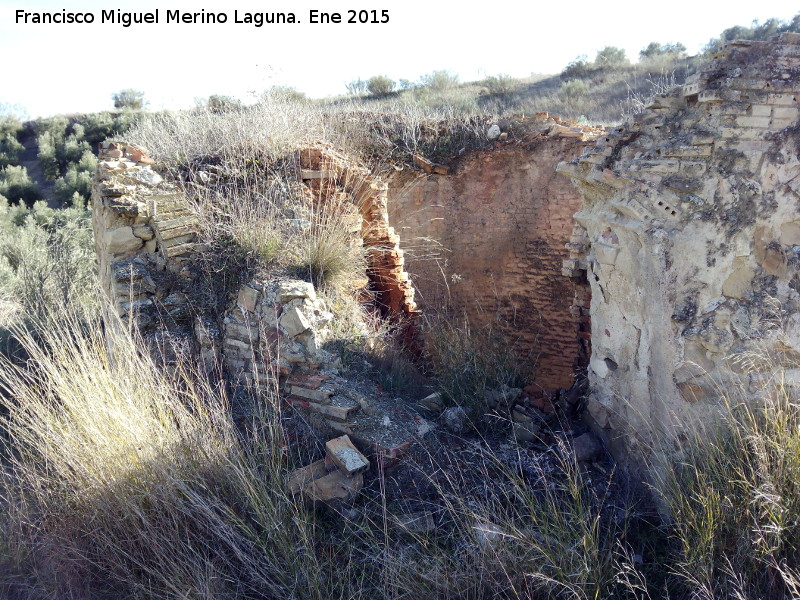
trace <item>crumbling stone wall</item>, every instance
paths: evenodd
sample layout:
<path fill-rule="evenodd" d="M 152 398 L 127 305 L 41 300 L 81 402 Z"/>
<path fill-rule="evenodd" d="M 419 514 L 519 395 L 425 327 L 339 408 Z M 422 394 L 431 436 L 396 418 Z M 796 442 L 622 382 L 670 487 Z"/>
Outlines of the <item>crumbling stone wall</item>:
<path fill-rule="evenodd" d="M 566 245 L 572 241 L 573 215 L 581 205 L 580 197 L 567 178 L 555 174 L 556 163 L 578 156 L 599 130 L 570 126 L 541 114 L 519 138 L 501 134 L 493 148 L 464 155 L 453 171 L 428 169 L 428 176 L 407 169 L 390 178 L 389 219 L 402 237 L 409 269 L 422 309 L 450 308 L 458 315 L 463 311 L 472 325 L 477 326 L 498 318 L 522 359 L 538 363 L 535 384 L 541 392 L 571 387 L 576 366 L 588 356 L 578 337 L 579 321 L 588 319 L 572 308 L 581 273 L 573 281 L 562 277 L 562 263 L 569 255 Z"/>
<path fill-rule="evenodd" d="M 268 280 L 256 279 L 243 285 L 222 315 L 202 314 L 202 306 L 192 304 L 195 274 L 191 260 L 204 249 L 196 242 L 200 223 L 185 195 L 174 185 L 164 180 L 152 167 L 153 161 L 140 148 L 122 143 L 104 143 L 92 194 L 94 235 L 101 283 L 110 301 L 110 309 L 120 317 L 123 324 L 134 325 L 154 350 L 153 354 L 169 366 L 192 357 L 205 372 L 221 374 L 236 382 L 251 385 L 273 381 L 276 374 L 305 373 L 336 368 L 335 358 L 321 348 L 332 316 L 310 283 L 293 280 Z M 336 203 L 337 216 L 344 225 L 351 223 L 352 243 L 366 246 L 368 268 L 362 281 L 352 282 L 355 293 L 367 290 L 383 314 L 410 329 L 418 312 L 397 235 L 389 225 L 386 204 L 387 185 L 364 169 L 332 151 L 312 147 L 300 153 L 302 187 L 312 203 Z"/>
<path fill-rule="evenodd" d="M 685 429 L 714 420 L 721 392 L 742 384 L 748 392 L 755 392 L 769 374 L 768 367 L 744 366 L 733 358 L 747 352 L 765 353 L 786 367 L 789 386 L 800 382 L 797 360 L 800 355 L 800 129 L 800 35 L 783 34 L 768 42 L 733 42 L 680 88 L 654 99 L 647 110 L 598 140 L 597 145 L 575 162 L 559 165 L 559 171 L 571 177 L 583 196 L 583 205 L 574 217 L 589 237 L 582 257 L 579 247 L 564 268 L 568 275 L 585 268 L 591 288 L 592 355 L 589 370 L 591 393 L 587 407 L 595 428 L 603 434 L 623 466 L 637 471 L 651 448 L 668 453 L 678 450 Z"/>
<path fill-rule="evenodd" d="M 192 352 L 192 316 L 188 308 L 188 295 L 192 277 L 187 265 L 196 248 L 198 221 L 182 193 L 152 169 L 152 160 L 140 149 L 129 144 L 105 142 L 100 149 L 99 161 L 92 192 L 93 228 L 101 284 L 110 302 L 109 310 L 116 312 L 122 323 L 134 325 L 167 365 L 174 365 L 181 357 Z"/>

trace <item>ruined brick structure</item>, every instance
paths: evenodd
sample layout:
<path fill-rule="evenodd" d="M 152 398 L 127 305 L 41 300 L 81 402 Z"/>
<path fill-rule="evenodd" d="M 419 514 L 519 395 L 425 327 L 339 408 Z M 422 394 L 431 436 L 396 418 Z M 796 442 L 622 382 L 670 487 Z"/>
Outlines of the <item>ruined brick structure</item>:
<path fill-rule="evenodd" d="M 346 435 L 328 443 L 329 455 L 336 466 L 332 471 L 316 462 L 292 479 L 289 488 L 316 501 L 333 501 L 357 492 L 363 484 L 362 472 L 370 463 L 352 446 L 353 442 L 386 466 L 433 427 L 408 405 L 381 396 L 377 389 L 368 398 L 338 374 L 338 358 L 324 349 L 334 315 L 311 283 L 282 276 L 257 275 L 238 289 L 222 312 L 214 315 L 199 301 L 197 260 L 205 250 L 198 240 L 200 225 L 194 209 L 184 193 L 151 169 L 152 160 L 140 149 L 124 143 L 104 143 L 92 193 L 93 223 L 100 280 L 109 300 L 107 325 L 135 328 L 165 370 L 200 369 L 214 377 L 223 377 L 236 390 L 267 391 L 272 399 L 277 390 L 286 405 L 302 413 L 322 435 Z M 417 310 L 398 237 L 389 225 L 386 204 L 387 185 L 333 151 L 315 148 L 299 152 L 298 191 L 314 206 L 327 205 L 354 245 L 364 245 L 368 257 L 365 277 L 349 282 L 354 292 L 372 300 L 383 316 L 411 336 Z M 204 185 L 209 178 L 196 172 L 192 185 Z"/>
<path fill-rule="evenodd" d="M 581 198 L 568 179 L 554 173 L 558 162 L 578 157 L 600 130 L 570 126 L 543 114 L 530 121 L 525 134 L 497 141 L 491 148 L 465 154 L 450 173 L 421 175 L 418 171 L 405 170 L 390 178 L 389 218 L 403 240 L 407 261 L 421 307 L 428 310 L 450 309 L 456 318 L 465 315 L 473 327 L 498 319 L 521 359 L 536 367 L 534 385 L 541 391 L 568 389 L 573 384 L 575 369 L 588 359 L 588 317 L 575 302 L 588 303 L 588 294 L 579 272 L 572 280 L 562 276 L 562 262 L 570 256 L 566 245 L 573 242 L 573 214 L 580 208 Z M 584 340 L 579 341 L 579 329 L 583 329 Z"/>
<path fill-rule="evenodd" d="M 182 357 L 195 355 L 207 370 L 221 363 L 231 378 L 251 384 L 268 380 L 267 374 L 276 368 L 286 374 L 303 363 L 319 367 L 333 359 L 318 347 L 330 316 L 309 284 L 254 281 L 244 285 L 224 315 L 201 315 L 191 304 L 193 272 L 190 268 L 191 258 L 203 248 L 196 243 L 200 223 L 185 195 L 151 168 L 153 161 L 140 149 L 124 143 L 104 143 L 92 194 L 93 222 L 101 283 L 122 323 L 133 323 L 161 360 L 173 365 Z M 387 185 L 363 169 L 330 150 L 311 148 L 299 152 L 303 189 L 311 203 L 337 203 L 342 222 L 353 222 L 353 241 L 366 247 L 368 269 L 362 282 L 354 282 L 356 289 L 364 287 L 385 316 L 409 328 L 418 313 L 398 237 L 388 223 L 386 204 Z"/>
<path fill-rule="evenodd" d="M 317 202 L 324 202 L 333 195 L 344 194 L 357 209 L 361 217 L 361 237 L 367 251 L 368 275 L 376 303 L 385 315 L 394 319 L 413 318 L 418 312 L 414 298 L 415 292 L 404 267 L 404 252 L 400 247 L 400 238 L 389 224 L 387 209 L 388 184 L 370 174 L 369 170 L 353 164 L 343 156 L 328 149 L 312 148 L 300 151 L 301 176 Z"/>
<path fill-rule="evenodd" d="M 536 384 L 541 391 L 570 388 L 576 367 L 588 362 L 590 391 L 586 406 L 589 419 L 627 471 L 638 474 L 654 452 L 664 456 L 679 451 L 688 428 L 715 420 L 722 389 L 757 394 L 773 372 L 774 364 L 744 364 L 735 358 L 754 351 L 780 364 L 788 387 L 800 386 L 800 34 L 783 34 L 767 42 L 733 42 L 680 88 L 654 99 L 648 109 L 609 133 L 539 116 L 523 136 L 500 135 L 491 148 L 465 153 L 452 170 L 419 160 L 425 171 L 396 171 L 386 183 L 330 150 L 315 148 L 300 152 L 300 182 L 314 202 L 342 201 L 353 218 L 353 234 L 368 249 L 369 267 L 364 277 L 385 317 L 412 323 L 421 308 L 463 311 L 475 325 L 499 317 L 521 355 L 537 359 Z M 252 385 L 268 370 L 308 376 L 334 362 L 320 347 L 330 315 L 307 283 L 251 280 L 232 298 L 220 330 L 191 313 L 191 257 L 203 249 L 196 245 L 198 223 L 182 194 L 150 168 L 150 161 L 139 149 L 122 144 L 104 145 L 93 192 L 94 225 L 101 280 L 119 317 L 135 321 L 149 341 L 178 360 L 181 352 L 197 352 L 204 362 L 221 361 L 229 375 Z M 337 431 L 349 434 L 349 424 L 330 416 L 350 417 L 363 402 L 350 398 L 338 405 L 324 403 L 345 388 L 308 378 L 292 385 L 296 403 L 325 416 Z M 398 444 L 408 439 L 408 429 L 397 435 Z"/>
<path fill-rule="evenodd" d="M 598 140 L 597 145 L 576 161 L 559 165 L 559 171 L 571 177 L 583 195 L 583 205 L 574 217 L 588 237 L 582 257 L 579 246 L 564 268 L 570 275 L 585 268 L 591 288 L 592 355 L 589 370 L 591 392 L 587 410 L 597 431 L 603 434 L 619 461 L 631 472 L 639 471 L 653 453 L 666 457 L 679 450 L 686 431 L 713 423 L 722 392 L 754 394 L 767 382 L 776 364 L 783 367 L 787 386 L 800 385 L 800 139 L 800 35 L 786 33 L 766 42 L 732 42 L 680 88 L 654 99 L 646 111 Z M 771 360 L 746 364 L 735 359 L 749 352 Z"/>

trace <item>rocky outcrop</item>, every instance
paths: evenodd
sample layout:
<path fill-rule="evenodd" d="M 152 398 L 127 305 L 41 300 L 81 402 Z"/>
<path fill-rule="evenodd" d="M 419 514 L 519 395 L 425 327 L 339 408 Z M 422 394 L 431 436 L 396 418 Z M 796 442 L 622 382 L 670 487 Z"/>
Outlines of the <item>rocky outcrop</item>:
<path fill-rule="evenodd" d="M 651 102 L 647 110 L 599 139 L 597 145 L 575 162 L 560 164 L 559 171 L 571 177 L 583 196 L 571 259 L 564 266 L 568 276 L 585 270 L 591 289 L 592 355 L 589 370 L 591 392 L 588 407 L 592 422 L 628 471 L 638 471 L 652 450 L 669 454 L 679 448 L 684 430 L 713 421 L 721 393 L 740 385 L 753 394 L 770 374 L 768 367 L 745 366 L 735 358 L 749 352 L 765 353 L 785 367 L 789 385 L 800 381 L 797 359 L 800 355 L 800 136 L 800 35 L 784 33 L 769 42 L 733 42 L 678 89 Z"/>

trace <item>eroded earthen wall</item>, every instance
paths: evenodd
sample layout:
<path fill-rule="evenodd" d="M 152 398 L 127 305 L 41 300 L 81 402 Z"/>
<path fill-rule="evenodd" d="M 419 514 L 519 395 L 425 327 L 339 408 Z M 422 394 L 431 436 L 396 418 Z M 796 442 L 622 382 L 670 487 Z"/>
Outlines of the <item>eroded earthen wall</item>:
<path fill-rule="evenodd" d="M 389 218 L 403 240 L 407 267 L 418 293 L 417 299 L 424 310 L 451 309 L 457 315 L 464 312 L 474 327 L 498 318 L 522 359 L 537 363 L 535 383 L 543 391 L 571 387 L 576 366 L 583 358 L 577 330 L 583 316 L 573 308 L 578 280 L 562 277 L 562 262 L 570 255 L 566 247 L 573 232 L 573 215 L 581 205 L 580 197 L 568 179 L 555 173 L 556 163 L 578 156 L 588 145 L 583 139 L 592 132 L 565 128 L 545 120 L 532 140 L 498 143 L 492 150 L 473 153 L 462 158 L 450 174 L 442 175 L 405 171 L 394 175 L 389 184 Z"/>
<path fill-rule="evenodd" d="M 800 191 L 800 125 L 800 34 L 784 34 L 768 42 L 733 42 L 681 88 L 655 99 L 646 110 L 603 138 L 578 161 L 560 166 L 560 171 L 572 177 L 585 199 L 576 219 L 588 236 L 587 252 L 564 265 L 570 269 L 585 268 L 591 285 L 592 355 L 589 371 L 591 391 L 587 409 L 598 431 L 602 432 L 624 466 L 637 472 L 653 449 L 669 454 L 680 449 L 683 434 L 713 422 L 723 394 L 757 394 L 777 365 L 783 366 L 788 386 L 800 383 Z M 746 364 L 736 359 L 752 352 L 771 360 Z"/>

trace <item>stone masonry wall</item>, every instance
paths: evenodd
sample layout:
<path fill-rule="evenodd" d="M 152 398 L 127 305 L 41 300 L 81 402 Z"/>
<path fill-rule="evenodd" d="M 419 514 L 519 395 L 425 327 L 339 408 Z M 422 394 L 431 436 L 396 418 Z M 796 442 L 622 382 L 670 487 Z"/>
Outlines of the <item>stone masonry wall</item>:
<path fill-rule="evenodd" d="M 153 162 L 140 148 L 122 143 L 104 143 L 92 193 L 93 223 L 100 281 L 110 301 L 110 310 L 141 333 L 158 359 L 171 366 L 192 358 L 190 368 L 197 366 L 248 386 L 271 382 L 276 374 L 308 373 L 335 368 L 335 358 L 321 348 L 332 316 L 310 283 L 294 280 L 265 280 L 258 278 L 243 285 L 223 315 L 202 314 L 202 307 L 192 304 L 194 273 L 191 259 L 204 248 L 196 242 L 200 224 L 187 198 L 176 186 L 165 181 L 151 166 Z M 381 312 L 412 333 L 413 319 L 417 314 L 413 288 L 405 271 L 398 237 L 389 225 L 386 210 L 387 186 L 364 169 L 329 150 L 314 147 L 300 152 L 300 186 L 312 204 L 326 203 L 342 223 L 351 224 L 351 243 L 366 246 L 369 266 L 362 280 L 352 282 L 354 294 L 368 290 Z"/>
<path fill-rule="evenodd" d="M 523 140 L 499 139 L 491 150 L 466 154 L 451 174 L 423 174 L 405 170 L 391 177 L 389 192 L 389 220 L 403 239 L 407 262 L 423 310 L 447 308 L 466 315 L 472 325 L 480 325 L 499 317 L 522 359 L 538 362 L 535 384 L 542 392 L 571 387 L 576 365 L 587 357 L 578 340 L 579 314 L 572 308 L 579 279 L 571 280 L 562 277 L 562 261 L 570 256 L 565 245 L 571 241 L 574 213 L 580 206 L 580 197 L 567 179 L 554 173 L 557 162 L 577 157 L 597 131 L 563 126 L 545 116 L 536 120 L 535 132 Z"/>
<path fill-rule="evenodd" d="M 100 281 L 110 303 L 109 308 L 125 323 L 132 323 L 167 365 L 174 365 L 182 355 L 192 352 L 192 316 L 188 307 L 188 295 L 192 277 L 186 263 L 195 251 L 198 222 L 182 193 L 152 169 L 152 160 L 140 149 L 128 144 L 105 142 L 100 149 L 98 168 L 92 191 L 93 226 Z"/>
<path fill-rule="evenodd" d="M 559 170 L 573 178 L 584 199 L 576 218 L 588 238 L 582 256 L 579 247 L 564 268 L 571 276 L 585 268 L 591 288 L 592 356 L 589 371 L 591 393 L 587 407 L 595 428 L 603 434 L 620 462 L 630 471 L 639 471 L 652 449 L 667 454 L 678 451 L 685 431 L 714 421 L 721 393 L 741 386 L 753 395 L 770 375 L 770 365 L 744 364 L 734 358 L 752 351 L 786 367 L 787 385 L 800 385 L 800 159 L 800 35 L 784 33 L 768 42 L 733 42 L 680 88 L 655 99 L 646 110 L 599 140 L 596 146 L 575 162 L 560 165 Z"/>

